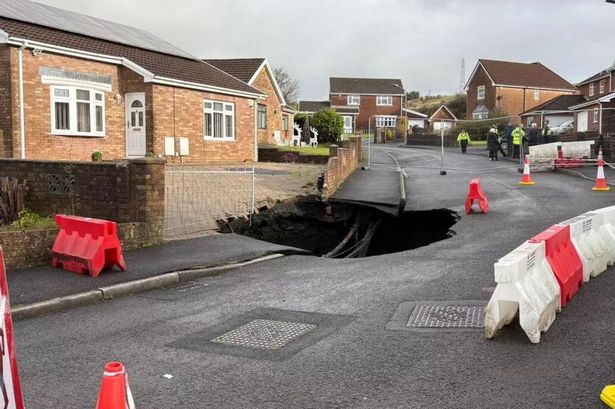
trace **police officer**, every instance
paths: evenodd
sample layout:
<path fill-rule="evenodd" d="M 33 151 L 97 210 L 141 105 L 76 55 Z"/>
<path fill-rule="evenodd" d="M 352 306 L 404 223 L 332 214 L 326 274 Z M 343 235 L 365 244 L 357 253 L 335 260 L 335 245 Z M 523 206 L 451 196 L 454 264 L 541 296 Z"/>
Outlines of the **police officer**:
<path fill-rule="evenodd" d="M 551 128 L 548 120 L 546 120 L 544 126 L 542 130 L 542 136 L 545 144 L 550 143 L 553 135 L 553 131 Z"/>
<path fill-rule="evenodd" d="M 518 126 L 514 129 L 512 133 L 513 151 L 513 158 L 519 159 L 520 157 L 520 146 L 523 141 L 525 137 L 525 133 L 523 130 L 523 126 L 521 122 L 520 122 Z"/>
<path fill-rule="evenodd" d="M 464 130 L 466 129 L 462 129 L 457 138 L 457 142 L 461 145 L 461 151 L 464 155 L 466 153 L 467 145 L 469 144 L 470 140 L 469 134 Z"/>

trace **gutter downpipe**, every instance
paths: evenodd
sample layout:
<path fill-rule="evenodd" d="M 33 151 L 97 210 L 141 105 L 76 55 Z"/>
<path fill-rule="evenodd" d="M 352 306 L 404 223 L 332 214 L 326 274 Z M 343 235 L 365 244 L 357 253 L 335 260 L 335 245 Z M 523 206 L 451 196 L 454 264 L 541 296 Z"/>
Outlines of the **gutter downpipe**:
<path fill-rule="evenodd" d="M 19 92 L 19 120 L 20 142 L 20 157 L 22 160 L 26 159 L 26 155 L 25 132 L 25 121 L 24 92 L 23 64 L 23 51 L 27 48 L 27 43 L 24 41 L 22 46 L 18 50 L 18 86 Z"/>

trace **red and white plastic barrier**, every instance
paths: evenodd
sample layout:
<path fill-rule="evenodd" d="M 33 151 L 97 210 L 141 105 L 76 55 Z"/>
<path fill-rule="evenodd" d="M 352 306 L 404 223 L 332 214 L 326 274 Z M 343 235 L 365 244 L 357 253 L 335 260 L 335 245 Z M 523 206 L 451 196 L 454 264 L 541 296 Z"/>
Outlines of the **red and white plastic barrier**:
<path fill-rule="evenodd" d="M 546 331 L 555 320 L 555 312 L 559 312 L 578 292 L 583 282 L 599 275 L 615 262 L 615 205 L 586 213 L 553 226 L 532 238 L 502 258 L 494 265 L 496 288 L 485 310 L 485 336 L 492 339 L 496 331 L 511 322 L 518 311 L 520 324 L 532 343 L 540 342 L 541 332 Z"/>

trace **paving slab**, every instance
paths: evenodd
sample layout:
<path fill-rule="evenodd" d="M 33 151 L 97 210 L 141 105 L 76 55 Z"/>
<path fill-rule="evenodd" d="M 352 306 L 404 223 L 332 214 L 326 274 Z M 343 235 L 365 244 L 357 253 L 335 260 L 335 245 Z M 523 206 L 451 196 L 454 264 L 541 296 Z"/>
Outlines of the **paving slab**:
<path fill-rule="evenodd" d="M 8 278 L 12 305 L 27 304 L 96 289 L 102 287 L 186 269 L 234 263 L 251 259 L 274 253 L 305 254 L 304 250 L 274 244 L 235 234 L 214 234 L 202 237 L 184 240 L 172 241 L 162 245 L 125 252 L 127 271 L 122 272 L 117 269 L 104 270 L 99 277 L 93 278 L 87 275 L 80 275 L 47 265 L 9 271 Z"/>

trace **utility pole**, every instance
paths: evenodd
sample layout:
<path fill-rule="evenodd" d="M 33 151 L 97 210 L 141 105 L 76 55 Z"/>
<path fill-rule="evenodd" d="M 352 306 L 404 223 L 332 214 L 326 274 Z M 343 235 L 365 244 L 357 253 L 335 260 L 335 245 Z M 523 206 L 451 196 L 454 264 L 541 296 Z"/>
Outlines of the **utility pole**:
<path fill-rule="evenodd" d="M 459 85 L 459 89 L 458 93 L 462 95 L 465 84 L 465 60 L 462 56 L 461 62 L 460 79 Z"/>

